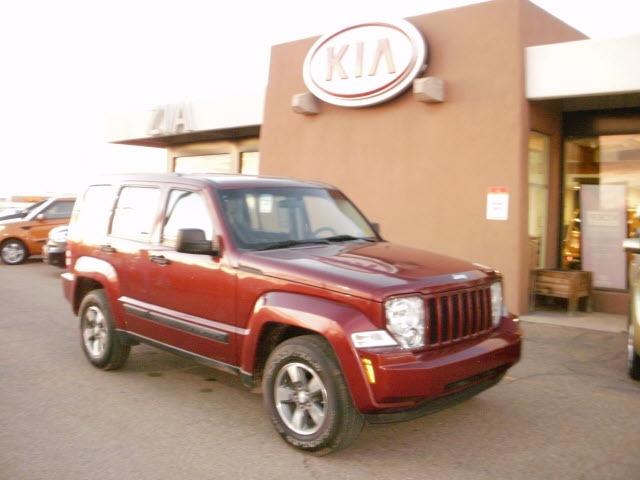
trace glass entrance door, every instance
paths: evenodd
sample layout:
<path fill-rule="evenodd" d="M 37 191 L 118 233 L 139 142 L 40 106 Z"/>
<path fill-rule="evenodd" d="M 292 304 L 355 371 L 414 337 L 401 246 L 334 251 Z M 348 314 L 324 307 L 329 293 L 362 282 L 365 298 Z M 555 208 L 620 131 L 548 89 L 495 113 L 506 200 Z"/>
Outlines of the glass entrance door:
<path fill-rule="evenodd" d="M 621 245 L 625 238 L 639 236 L 640 230 L 640 133 L 620 135 L 606 135 L 567 139 L 565 143 L 564 162 L 564 198 L 562 254 L 562 267 L 592 271 L 594 288 L 618 290 L 626 289 L 627 259 Z"/>

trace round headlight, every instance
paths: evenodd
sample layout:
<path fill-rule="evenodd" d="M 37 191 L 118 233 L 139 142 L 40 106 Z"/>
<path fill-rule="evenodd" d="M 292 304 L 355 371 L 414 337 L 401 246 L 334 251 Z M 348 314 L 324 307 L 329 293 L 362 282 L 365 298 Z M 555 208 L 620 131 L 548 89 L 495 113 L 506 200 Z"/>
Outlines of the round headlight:
<path fill-rule="evenodd" d="M 424 334 L 425 324 L 424 303 L 421 297 L 415 296 L 413 297 L 403 297 L 393 298 L 385 302 L 385 311 L 387 322 L 387 328 L 402 347 L 407 348 L 415 348 L 424 346 Z"/>

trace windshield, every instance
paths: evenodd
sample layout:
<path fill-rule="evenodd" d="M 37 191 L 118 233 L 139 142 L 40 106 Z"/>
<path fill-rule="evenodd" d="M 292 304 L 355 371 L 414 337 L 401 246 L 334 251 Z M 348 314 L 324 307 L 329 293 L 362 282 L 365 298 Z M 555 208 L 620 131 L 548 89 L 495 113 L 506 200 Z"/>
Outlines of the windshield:
<path fill-rule="evenodd" d="M 31 212 L 32 211 L 38 207 L 42 205 L 47 201 L 45 200 L 43 200 L 36 203 L 35 203 L 24 209 L 25 213 Z"/>
<path fill-rule="evenodd" d="M 26 216 L 26 215 L 45 202 L 45 200 L 29 205 L 25 207 L 11 207 L 0 211 L 0 216 L 6 217 L 21 218 Z"/>
<path fill-rule="evenodd" d="M 225 219 L 230 228 L 236 244 L 243 249 L 261 250 L 307 244 L 338 242 L 356 240 L 377 241 L 377 236 L 366 220 L 343 194 L 337 191 L 319 188 L 299 187 L 279 187 L 224 190 L 220 192 L 221 202 Z"/>

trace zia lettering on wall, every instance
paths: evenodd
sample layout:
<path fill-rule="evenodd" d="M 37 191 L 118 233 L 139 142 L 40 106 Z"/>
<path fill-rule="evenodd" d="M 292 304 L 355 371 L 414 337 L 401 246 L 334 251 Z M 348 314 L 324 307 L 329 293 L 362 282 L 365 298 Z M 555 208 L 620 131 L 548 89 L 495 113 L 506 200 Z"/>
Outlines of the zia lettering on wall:
<path fill-rule="evenodd" d="M 155 136 L 175 134 L 190 132 L 194 130 L 193 113 L 191 107 L 188 103 L 181 103 L 179 104 L 169 104 L 158 107 L 152 110 L 147 130 L 148 136 Z"/>

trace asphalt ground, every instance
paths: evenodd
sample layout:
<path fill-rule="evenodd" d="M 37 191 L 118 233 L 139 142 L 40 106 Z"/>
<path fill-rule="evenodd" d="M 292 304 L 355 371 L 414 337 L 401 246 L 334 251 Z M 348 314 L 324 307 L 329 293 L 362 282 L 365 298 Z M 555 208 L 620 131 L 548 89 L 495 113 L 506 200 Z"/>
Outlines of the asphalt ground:
<path fill-rule="evenodd" d="M 15 267 L 0 265 L 0 479 L 9 479 L 297 479 L 474 479 L 594 479 L 640 479 L 640 385 L 626 377 L 626 337 L 622 334 L 522 322 L 525 334 L 523 359 L 499 385 L 460 405 L 407 423 L 366 427 L 356 442 L 346 450 L 319 458 L 291 449 L 276 435 L 263 411 L 260 396 L 246 392 L 237 378 L 146 346 L 134 347 L 128 365 L 118 372 L 102 372 L 89 365 L 80 349 L 77 322 L 63 297 L 59 277 L 62 270 L 34 261 Z"/>

